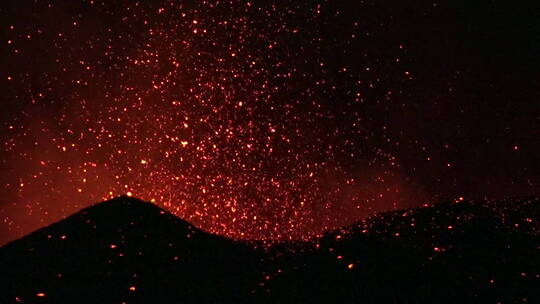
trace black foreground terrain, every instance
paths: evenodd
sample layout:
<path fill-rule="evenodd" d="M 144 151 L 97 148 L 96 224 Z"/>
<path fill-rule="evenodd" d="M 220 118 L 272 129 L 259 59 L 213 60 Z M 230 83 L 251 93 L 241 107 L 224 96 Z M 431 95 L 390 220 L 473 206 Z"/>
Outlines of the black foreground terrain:
<path fill-rule="evenodd" d="M 307 243 L 275 244 L 269 248 L 257 243 L 236 242 L 203 232 L 154 205 L 124 196 L 83 210 L 68 218 L 0 248 L 0 303 L 532 303 L 540 303 L 540 202 L 538 198 L 489 202 L 458 202 L 381 214 L 339 231 L 329 233 L 315 242 Z"/>

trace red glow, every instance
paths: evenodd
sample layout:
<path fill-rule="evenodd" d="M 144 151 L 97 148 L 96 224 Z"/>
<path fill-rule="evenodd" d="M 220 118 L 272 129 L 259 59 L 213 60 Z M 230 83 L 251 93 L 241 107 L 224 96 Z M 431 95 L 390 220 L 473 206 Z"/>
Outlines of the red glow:
<path fill-rule="evenodd" d="M 199 1 L 189 5 L 167 0 L 157 6 L 139 0 L 119 7 L 106 0 L 89 6 L 86 1 L 66 1 L 78 14 L 67 13 L 60 5 L 47 5 L 40 1 L 29 1 L 28 8 L 19 10 L 25 16 L 5 16 L 4 62 L 10 63 L 2 75 L 6 105 L 0 131 L 2 171 L 0 183 L 0 245 L 97 202 L 125 194 L 152 202 L 206 231 L 234 238 L 271 240 L 308 239 L 380 211 L 410 207 L 426 201 L 435 202 L 442 198 L 469 197 L 469 193 L 456 192 L 461 175 L 474 161 L 464 164 L 459 160 L 481 135 L 464 138 L 448 135 L 455 129 L 464 134 L 473 129 L 465 118 L 483 116 L 471 110 L 475 106 L 457 103 L 469 97 L 455 95 L 461 86 L 455 69 L 437 82 L 435 99 L 412 94 L 432 88 L 416 84 L 416 78 L 431 78 L 415 62 L 410 33 L 391 28 L 394 16 L 354 16 L 359 22 L 343 17 L 343 12 L 313 7 L 309 2 L 253 4 L 237 1 Z M 506 138 L 503 150 L 517 157 L 525 153 L 527 144 Z M 448 118 L 444 126 L 449 132 L 444 139 L 437 128 L 429 129 L 429 122 L 438 126 L 443 118 Z M 445 143 L 453 138 L 467 147 Z M 457 91 L 444 96 L 449 84 Z"/>
<path fill-rule="evenodd" d="M 257 13 L 240 4 L 218 10 L 201 5 L 208 15 L 219 14 L 218 22 L 204 20 L 203 16 L 181 8 L 146 11 L 134 4 L 129 11 L 138 11 L 129 21 L 142 32 L 136 39 L 116 29 L 81 36 L 79 30 L 86 29 L 85 19 L 69 22 L 77 25 L 51 36 L 55 59 L 58 75 L 44 80 L 47 86 L 26 91 L 22 107 L 11 123 L 4 140 L 4 148 L 12 159 L 13 171 L 4 182 L 3 192 L 14 204 L 5 218 L 10 230 L 26 232 L 70 214 L 90 204 L 124 194 L 153 202 L 205 230 L 238 239 L 305 239 L 347 224 L 378 211 L 406 207 L 420 195 L 405 182 L 396 157 L 376 145 L 371 137 L 366 137 L 360 110 L 352 103 L 344 120 L 348 123 L 338 128 L 336 112 L 328 95 L 338 83 L 326 76 L 327 63 L 315 53 L 308 56 L 309 62 L 297 68 L 298 61 L 285 53 L 286 47 L 279 43 L 278 36 L 300 34 L 296 27 L 277 31 L 261 18 L 280 24 L 281 13 L 269 11 Z M 306 81 L 293 88 L 282 84 L 282 80 L 301 76 Z M 63 106 L 44 106 L 55 98 L 59 98 Z M 352 82 L 355 93 L 366 89 L 360 83 Z M 306 44 L 316 46 L 318 39 L 315 34 Z M 346 67 L 338 69 L 342 73 L 357 73 Z M 316 70 L 301 75 L 300 70 L 312 67 Z M 43 108 L 51 110 L 50 116 L 40 114 Z M 230 20 L 230 13 L 239 16 Z M 89 45 L 96 53 L 88 52 Z"/>

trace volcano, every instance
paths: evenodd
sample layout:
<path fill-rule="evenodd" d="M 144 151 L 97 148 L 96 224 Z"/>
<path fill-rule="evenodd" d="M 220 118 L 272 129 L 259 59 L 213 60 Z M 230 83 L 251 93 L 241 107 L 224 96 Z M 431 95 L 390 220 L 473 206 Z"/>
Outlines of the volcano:
<path fill-rule="evenodd" d="M 127 197 L 121 197 L 83 210 L 68 218 L 3 247 L 0 254 L 3 289 L 1 303 L 42 301 L 53 303 L 90 301 L 96 303 L 131 303 L 136 299 L 149 299 L 153 302 L 175 303 L 170 299 L 192 299 L 204 302 L 220 302 L 225 299 L 234 302 L 248 293 L 257 272 L 249 267 L 255 267 L 254 255 L 248 247 L 221 237 L 207 234 L 152 204 Z"/>
<path fill-rule="evenodd" d="M 359 303 L 534 303 L 539 300 L 540 267 L 539 228 L 540 202 L 538 198 L 487 202 L 458 201 L 433 206 L 382 213 L 342 229 L 330 232 L 313 241 L 270 244 L 232 240 L 204 232 L 152 204 L 128 197 L 120 197 L 85 209 L 57 223 L 44 228 L 0 248 L 0 303 L 312 303 L 316 302 Z"/>

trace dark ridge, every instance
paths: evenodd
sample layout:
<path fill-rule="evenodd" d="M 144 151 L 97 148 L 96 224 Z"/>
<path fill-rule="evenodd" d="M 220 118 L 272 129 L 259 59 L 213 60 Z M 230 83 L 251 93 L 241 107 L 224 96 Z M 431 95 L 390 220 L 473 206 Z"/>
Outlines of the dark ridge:
<path fill-rule="evenodd" d="M 83 210 L 68 218 L 0 248 L 0 303 L 313 303 L 538 303 L 540 280 L 540 202 L 538 198 L 512 199 L 501 201 L 457 201 L 434 206 L 382 213 L 340 230 L 327 233 L 315 243 L 276 244 L 264 251 L 242 243 L 206 233 L 154 205 L 124 196 Z"/>
<path fill-rule="evenodd" d="M 19 240 L 12 241 L 4 246 L 6 247 L 15 246 L 20 242 L 30 242 L 35 240 L 44 236 L 50 235 L 52 231 L 62 231 L 74 225 L 79 225 L 80 222 L 84 222 L 91 226 L 92 230 L 120 230 L 134 222 L 143 220 L 146 221 L 152 221 L 158 218 L 158 222 L 163 223 L 162 220 L 167 219 L 175 223 L 180 232 L 185 231 L 186 233 L 201 232 L 197 228 L 173 215 L 169 212 L 153 204 L 126 196 L 121 196 L 116 198 L 96 204 L 81 210 L 65 219 L 36 231 Z M 101 226 L 97 229 L 97 224 Z"/>
<path fill-rule="evenodd" d="M 150 299 L 154 302 L 161 303 L 173 299 L 196 299 L 208 303 L 219 303 L 223 299 L 235 302 L 241 299 L 255 283 L 253 268 L 256 262 L 254 252 L 244 245 L 219 236 L 208 234 L 152 204 L 127 197 L 120 197 L 85 209 L 57 223 L 39 230 L 19 240 L 10 243 L 0 249 L 1 286 L 5 288 L 0 294 L 0 303 L 29 303 L 38 302 L 59 303 L 88 301 L 96 303 L 132 303 L 137 299 Z M 46 296 L 39 297 L 40 292 Z"/>

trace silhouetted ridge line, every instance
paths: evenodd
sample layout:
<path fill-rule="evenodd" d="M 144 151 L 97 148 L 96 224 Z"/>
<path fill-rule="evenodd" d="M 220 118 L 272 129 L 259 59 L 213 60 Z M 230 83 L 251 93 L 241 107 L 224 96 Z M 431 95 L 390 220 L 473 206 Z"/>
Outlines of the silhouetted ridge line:
<path fill-rule="evenodd" d="M 266 250 L 259 250 L 246 244 L 204 232 L 158 207 L 132 198 L 122 197 L 84 209 L 65 219 L 0 248 L 0 303 L 179 303 L 314 303 L 325 302 L 348 303 L 494 303 L 537 302 L 540 275 L 539 226 L 540 202 L 538 198 L 512 199 L 498 202 L 484 201 L 459 201 L 432 206 L 382 213 L 348 227 L 328 233 L 314 243 L 276 244 Z"/>

